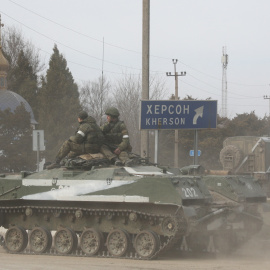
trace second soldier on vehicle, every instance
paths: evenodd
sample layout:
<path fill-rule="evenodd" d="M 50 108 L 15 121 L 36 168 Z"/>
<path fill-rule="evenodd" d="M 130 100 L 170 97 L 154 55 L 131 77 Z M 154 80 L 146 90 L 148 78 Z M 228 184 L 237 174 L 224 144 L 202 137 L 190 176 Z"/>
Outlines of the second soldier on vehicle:
<path fill-rule="evenodd" d="M 106 110 L 105 114 L 107 115 L 107 121 L 101 128 L 102 131 L 105 138 L 105 142 L 101 149 L 101 153 L 105 155 L 109 159 L 116 165 L 118 166 L 122 165 L 129 166 L 133 165 L 133 161 L 129 157 L 129 152 L 131 152 L 132 148 L 130 144 L 129 139 L 128 131 L 124 122 L 119 120 L 119 113 L 118 109 L 114 107 L 111 107 Z"/>
<path fill-rule="evenodd" d="M 92 154 L 100 152 L 101 145 L 104 143 L 104 137 L 102 132 L 100 128 L 96 123 L 95 119 L 87 114 L 85 111 L 81 111 L 78 116 L 79 127 L 75 135 L 70 137 L 69 140 L 65 141 L 59 150 L 54 163 L 48 166 L 47 165 L 47 169 L 51 169 L 55 168 L 60 167 L 60 163 L 63 158 L 67 156 L 71 158 L 79 155 L 88 153 Z"/>

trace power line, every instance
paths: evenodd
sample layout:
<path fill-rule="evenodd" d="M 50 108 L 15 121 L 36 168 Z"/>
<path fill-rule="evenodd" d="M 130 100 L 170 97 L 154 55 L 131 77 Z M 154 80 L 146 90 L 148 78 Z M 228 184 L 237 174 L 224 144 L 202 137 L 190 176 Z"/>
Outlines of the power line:
<path fill-rule="evenodd" d="M 40 17 L 57 25 L 73 32 L 80 35 L 90 39 L 94 40 L 98 42 L 103 43 L 103 41 L 85 34 L 73 29 L 61 24 L 57 22 L 47 18 L 27 8 L 26 8 L 19 4 L 11 0 L 7 0 L 18 6 Z M 121 47 L 110 43 L 104 42 L 104 44 L 117 48 L 131 52 L 138 54 L 140 54 L 142 53 L 134 50 L 133 50 Z"/>
<path fill-rule="evenodd" d="M 201 80 L 194 76 L 190 74 L 189 73 L 189 77 L 191 77 L 196 80 L 202 83 L 215 89 L 219 91 L 220 89 L 220 87 L 215 86 L 208 83 L 202 80 Z M 242 97 L 247 98 L 261 98 L 261 96 L 259 97 L 258 95 L 257 97 L 244 95 L 238 94 L 235 92 L 237 90 L 232 90 L 234 91 L 229 91 L 227 92 L 233 95 Z M 205 90 L 204 90 L 202 91 L 209 92 Z M 209 93 L 211 93 L 210 91 Z"/>
<path fill-rule="evenodd" d="M 57 22 L 42 15 L 19 4 L 14 1 L 10 0 L 8 0 L 8 1 L 33 14 L 50 22 L 68 30 L 85 37 L 103 44 L 103 41 L 99 39 L 90 36 L 73 29 Z M 206 73 L 198 70 L 180 61 L 178 61 L 182 64 L 197 72 L 216 80 L 221 81 L 221 79 Z M 137 51 L 118 46 L 110 43 L 104 42 L 104 44 L 120 49 L 130 52 L 142 55 L 142 53 Z M 232 82 L 228 81 L 228 84 L 232 84 L 244 86 L 248 87 L 249 86 L 254 86 L 252 87 L 261 86 L 267 86 L 265 85 L 253 85 L 240 83 L 236 82 Z M 153 57 L 167 60 L 172 58 L 166 57 L 154 55 L 150 56 Z M 164 71 L 151 71 L 151 73 L 159 73 L 163 75 Z M 128 67 L 127 68 L 135 69 L 137 68 Z M 118 65 L 120 64 L 112 63 L 111 64 Z M 101 59 L 97 58 L 98 60 L 102 61 Z M 93 57 L 95 56 L 91 56 L 89 57 Z M 136 69 L 139 70 L 141 69 Z"/>
<path fill-rule="evenodd" d="M 20 22 L 17 20 L 8 15 L 4 12 L 1 11 L 1 13 L 5 14 L 8 17 L 20 24 L 34 32 L 48 39 L 53 41 L 54 43 L 59 44 L 69 49 L 79 53 L 95 59 L 101 61 L 102 61 L 102 59 L 91 55 L 87 53 L 81 51 L 73 48 L 61 42 L 54 40 L 56 39 L 51 38 L 46 35 L 39 32 L 35 30 L 21 22 Z M 107 63 L 111 64 L 125 68 L 133 69 L 142 71 L 140 70 L 142 69 L 121 65 L 122 64 L 117 64 L 109 61 L 104 61 Z"/>
<path fill-rule="evenodd" d="M 36 30 L 20 22 L 12 17 L 1 11 L 1 13 L 2 13 L 8 17 L 13 20 L 34 32 L 48 39 L 53 41 L 54 43 L 59 44 L 69 49 L 79 53 L 95 59 L 102 62 L 103 60 L 100 58 L 93 56 L 89 54 L 76 49 L 71 47 L 48 36 L 44 34 L 43 34 Z M 126 66 L 112 62 L 104 60 L 104 62 L 124 68 L 131 69 L 133 69 L 141 72 L 141 68 L 135 68 L 128 66 Z M 156 71 L 152 71 L 151 73 L 157 73 Z M 112 73 L 116 73 L 118 72 L 110 72 Z M 132 74 L 135 75 L 140 75 L 138 74 Z M 118 73 L 119 74 L 121 74 L 122 73 Z M 71 62 L 70 60 L 69 62 Z M 101 70 L 100 68 L 99 70 Z"/>
<path fill-rule="evenodd" d="M 96 59 L 101 62 L 103 60 L 99 58 L 80 51 L 64 44 L 53 39 L 37 31 L 14 19 L 8 15 L 3 12 L 3 14 L 4 14 L 14 20 L 28 28 L 32 31 L 33 31 L 49 39 L 70 49 L 80 53 Z M 20 5 L 11 0 L 8 0 L 11 2 L 30 12 L 35 14 L 51 22 L 69 30 L 81 35 L 97 41 L 102 42 L 99 40 L 94 38 L 87 35 L 81 33 L 75 30 L 60 24 L 43 16 Z M 215 77 L 200 71 L 180 61 L 179 62 L 193 70 L 200 73 L 210 77 L 216 80 L 220 81 L 222 80 Z M 98 68 L 92 67 L 78 63 L 69 60 L 70 63 L 86 68 L 91 69 L 102 71 Z M 130 69 L 134 69 L 140 71 L 142 70 L 138 68 L 134 68 L 122 65 L 117 64 L 112 62 L 106 61 L 108 63 L 122 67 Z M 189 73 L 189 77 L 190 76 L 199 81 L 207 85 L 216 89 L 220 89 L 207 83 L 197 78 Z M 228 82 L 228 83 L 241 85 L 246 86 L 266 86 L 264 85 L 251 85 L 235 83 Z M 248 100 L 249 96 L 237 94 L 234 92 L 229 92 L 229 93 L 247 98 Z M 127 49 L 117 46 L 115 46 L 109 43 L 105 43 L 111 46 L 117 47 L 128 51 L 133 51 L 128 49 Z M 116 74 L 122 74 L 124 73 L 118 72 L 114 72 L 106 70 L 106 72 Z M 216 93 L 212 93 L 208 91 L 204 90 L 201 91 L 203 91 L 214 95 L 218 95 Z M 155 71 L 151 71 L 151 73 L 162 73 L 164 72 Z M 189 85 L 198 89 L 201 89 L 190 84 Z M 170 58 L 160 57 L 159 58 L 168 59 Z M 141 75 L 139 74 L 135 74 L 135 73 L 132 75 Z M 251 98 L 259 98 L 257 97 L 249 97 Z M 184 82 L 184 83 L 188 84 L 189 83 Z M 153 57 L 157 57 L 159 56 L 155 56 Z"/>
<path fill-rule="evenodd" d="M 7 13 L 1 12 L 4 14 L 8 17 L 12 19 L 21 24 L 32 31 L 33 31 L 40 35 L 44 36 L 44 37 L 53 41 L 56 43 L 60 44 L 63 46 L 68 48 L 72 50 L 88 56 L 98 60 L 101 61 L 103 60 L 99 58 L 80 51 L 64 44 L 53 39 L 29 27 L 15 19 L 6 14 Z M 99 68 L 92 67 L 82 64 L 69 60 L 68 61 L 68 62 L 85 68 L 92 69 L 100 71 L 102 70 Z M 194 88 L 200 89 L 200 90 L 210 94 L 219 96 L 218 94 L 208 91 L 205 90 L 188 83 L 186 81 L 182 83 L 189 85 Z M 216 89 L 219 89 L 201 80 L 190 74 L 188 75 L 199 81 Z M 115 74 L 124 74 L 121 72 L 117 72 L 106 70 L 104 70 L 105 72 Z M 120 64 L 116 64 L 114 65 L 120 66 L 126 68 L 131 68 L 131 67 L 119 65 Z M 49 55 L 51 54 L 46 51 L 41 49 L 39 49 Z M 141 74 L 133 73 L 133 75 L 139 76 Z M 115 64 L 111 62 L 105 61 L 106 63 Z M 244 95 L 240 95 L 238 96 L 242 96 L 248 98 L 248 97 Z M 235 92 L 232 92 L 232 94 L 237 95 Z M 252 98 L 260 98 L 258 97 L 249 97 Z M 140 71 L 142 70 L 140 69 L 135 69 Z M 157 72 L 152 72 L 155 73 Z"/>
<path fill-rule="evenodd" d="M 216 77 L 201 71 L 186 64 L 180 61 L 179 61 L 180 63 L 193 70 L 196 72 L 197 72 L 205 76 L 211 77 L 211 78 L 220 82 L 223 80 L 221 79 Z M 267 86 L 267 84 L 257 84 L 259 85 L 253 84 L 246 84 L 234 82 L 229 81 L 226 83 L 231 84 L 233 84 L 241 86 L 250 87 L 248 86 L 256 87 Z"/>
<path fill-rule="evenodd" d="M 183 80 L 179 80 L 183 83 L 201 91 L 215 96 L 221 97 L 221 94 L 212 92 L 206 90 L 189 83 Z M 251 97 L 239 95 L 239 96 L 243 96 L 238 98 L 236 97 L 232 98 L 228 97 L 230 99 L 240 99 L 238 100 L 247 99 L 259 99 L 262 97 L 260 96 L 249 96 Z M 215 88 L 219 90 L 221 89 Z"/>

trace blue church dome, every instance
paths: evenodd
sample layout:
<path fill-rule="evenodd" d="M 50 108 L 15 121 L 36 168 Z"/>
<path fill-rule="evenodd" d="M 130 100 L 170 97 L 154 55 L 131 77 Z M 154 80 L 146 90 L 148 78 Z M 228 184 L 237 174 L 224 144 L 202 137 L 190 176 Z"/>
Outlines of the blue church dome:
<path fill-rule="evenodd" d="M 0 110 L 3 111 L 7 109 L 10 109 L 13 114 L 17 107 L 23 104 L 26 110 L 26 111 L 30 113 L 31 120 L 31 124 L 35 125 L 38 124 L 34 117 L 34 115 L 32 109 L 29 104 L 23 97 L 16 93 L 8 90 L 0 90 Z"/>
<path fill-rule="evenodd" d="M 13 114 L 16 109 L 16 108 L 22 104 L 23 104 L 26 110 L 26 111 L 30 113 L 31 120 L 31 124 L 34 125 L 38 124 L 34 117 L 34 115 L 32 109 L 29 104 L 23 97 L 16 93 L 11 91 L 7 90 L 7 73 L 9 68 L 9 64 L 7 60 L 4 56 L 2 52 L 1 37 L 1 27 L 3 27 L 3 24 L 1 24 L 1 14 L 0 17 L 0 110 L 3 111 L 7 109 L 10 109 Z"/>

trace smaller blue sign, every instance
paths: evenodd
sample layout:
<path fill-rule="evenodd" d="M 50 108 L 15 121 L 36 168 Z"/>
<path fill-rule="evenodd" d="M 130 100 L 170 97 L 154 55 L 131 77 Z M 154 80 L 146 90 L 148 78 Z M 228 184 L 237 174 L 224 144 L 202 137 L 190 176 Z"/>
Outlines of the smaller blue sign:
<path fill-rule="evenodd" d="M 194 150 L 190 150 L 190 151 L 189 155 L 192 156 L 194 156 Z M 198 155 L 196 156 L 200 156 L 201 155 L 201 151 L 199 149 L 198 151 Z"/>

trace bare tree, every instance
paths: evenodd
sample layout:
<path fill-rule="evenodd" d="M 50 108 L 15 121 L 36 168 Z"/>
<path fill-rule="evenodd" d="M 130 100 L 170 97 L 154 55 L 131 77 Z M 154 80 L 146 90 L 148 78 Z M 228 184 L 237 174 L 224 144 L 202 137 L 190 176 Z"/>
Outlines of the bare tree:
<path fill-rule="evenodd" d="M 102 116 L 103 116 L 106 109 L 110 106 L 111 106 L 110 97 L 110 91 L 111 87 L 109 82 L 107 81 L 106 77 L 100 77 L 95 81 L 91 82 L 91 81 L 84 82 L 82 87 L 80 87 L 80 99 L 83 109 L 96 119 L 97 122 L 100 126 L 102 123 Z"/>
<path fill-rule="evenodd" d="M 117 81 L 114 91 L 114 99 L 115 105 L 118 109 L 120 113 L 120 117 L 125 123 L 129 131 L 130 141 L 133 148 L 133 153 L 140 153 L 140 132 L 139 128 L 140 114 L 140 105 L 142 88 L 141 85 L 141 77 L 136 75 L 126 74 L 123 78 Z M 165 82 L 161 78 L 157 76 L 150 77 L 150 99 L 162 99 L 165 94 Z"/>
<path fill-rule="evenodd" d="M 157 75 L 154 75 L 150 77 L 150 100 L 160 100 L 164 99 L 166 90 L 165 87 L 165 76 L 163 79 L 161 76 Z"/>
<path fill-rule="evenodd" d="M 25 56 L 28 60 L 32 67 L 35 74 L 37 74 L 43 71 L 45 67 L 45 63 L 40 59 L 40 54 L 39 49 L 36 48 L 31 42 L 26 40 L 23 36 L 22 32 L 13 26 L 14 27 L 9 27 L 5 28 L 3 35 L 2 45 L 4 53 L 7 55 L 11 69 L 15 67 L 20 53 L 22 50 Z"/>

